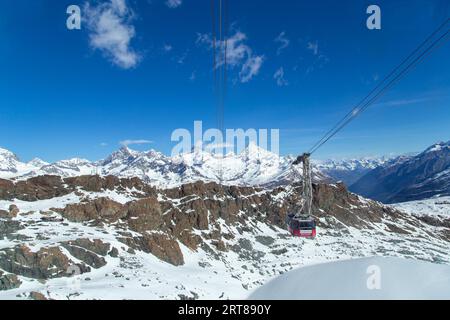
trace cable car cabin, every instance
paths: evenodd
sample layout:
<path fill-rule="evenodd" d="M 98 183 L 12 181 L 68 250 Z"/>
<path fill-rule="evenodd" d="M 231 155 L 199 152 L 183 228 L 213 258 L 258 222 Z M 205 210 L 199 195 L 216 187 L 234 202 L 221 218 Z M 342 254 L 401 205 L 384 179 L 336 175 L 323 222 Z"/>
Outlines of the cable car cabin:
<path fill-rule="evenodd" d="M 313 217 L 295 217 L 295 214 L 288 214 L 287 219 L 288 231 L 294 236 L 298 237 L 314 239 L 316 236 L 316 223 Z"/>

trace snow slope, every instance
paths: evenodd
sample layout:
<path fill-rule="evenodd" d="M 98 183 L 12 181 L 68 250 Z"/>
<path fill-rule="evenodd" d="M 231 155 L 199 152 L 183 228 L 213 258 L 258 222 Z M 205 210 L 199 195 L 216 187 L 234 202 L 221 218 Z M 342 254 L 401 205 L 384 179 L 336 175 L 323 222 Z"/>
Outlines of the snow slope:
<path fill-rule="evenodd" d="M 67 195 L 36 201 L 26 201 L 14 199 L 0 201 L 0 210 L 7 210 L 13 205 L 17 206 L 19 214 L 11 220 L 0 220 L 10 226 L 18 223 L 23 227 L 0 240 L 0 251 L 20 245 L 28 246 L 33 252 L 46 247 L 59 246 L 62 242 L 83 238 L 100 239 L 118 250 L 118 257 L 105 256 L 107 264 L 82 275 L 70 278 L 64 277 L 41 281 L 20 275 L 21 287 L 0 292 L 0 299 L 26 299 L 31 291 L 39 292 L 52 299 L 179 299 L 183 298 L 208 299 L 239 299 L 248 297 L 249 293 L 281 274 L 302 266 L 361 257 L 386 256 L 425 260 L 436 263 L 449 264 L 448 243 L 437 231 L 442 229 L 424 223 L 410 216 L 384 215 L 381 219 L 360 221 L 365 216 L 356 214 L 351 208 L 370 209 L 371 202 L 361 198 L 347 209 L 350 216 L 354 216 L 356 220 L 340 220 L 332 213 L 319 218 L 318 237 L 314 240 L 292 238 L 287 231 L 267 221 L 251 218 L 250 212 L 241 211 L 237 216 L 243 221 L 228 225 L 221 217 L 214 226 L 211 222 L 206 229 L 192 229 L 193 234 L 201 237 L 206 245 L 193 249 L 178 241 L 184 258 L 184 265 L 175 266 L 159 259 L 152 254 L 137 250 L 132 251 L 130 246 L 119 240 L 125 233 L 140 236 L 119 221 L 114 223 L 72 222 L 62 217 L 55 208 L 63 208 L 67 206 L 106 197 L 123 204 L 136 199 L 136 191 L 129 189 L 106 190 L 99 192 L 90 192 L 80 189 Z M 169 202 L 188 216 L 193 213 L 186 209 L 191 203 L 200 201 L 225 203 L 231 194 L 216 192 L 215 196 L 170 198 L 170 192 L 157 195 L 166 209 Z M 269 204 L 277 206 L 294 191 L 290 188 L 272 195 Z M 228 250 L 218 250 L 210 236 L 219 230 L 228 236 L 222 239 Z M 254 191 L 255 194 L 246 194 L 246 198 L 257 197 L 269 191 Z M 79 261 L 72 254 L 64 250 L 65 254 L 73 261 Z M 249 211 L 258 210 L 256 206 Z M 412 269 L 418 272 L 424 269 Z"/>
<path fill-rule="evenodd" d="M 385 299 L 389 300 L 406 299 L 450 299 L 450 266 L 408 259 L 375 257 L 356 259 L 309 266 L 292 271 L 280 276 L 257 290 L 250 295 L 249 299 L 298 299 L 302 300 L 313 299 L 340 299 L 344 300 L 361 299 Z"/>
<path fill-rule="evenodd" d="M 439 216 L 445 218 L 450 218 L 450 197 L 436 197 L 430 199 L 413 201 L 394 204 L 392 206 L 398 209 L 411 214 L 425 216 Z"/>

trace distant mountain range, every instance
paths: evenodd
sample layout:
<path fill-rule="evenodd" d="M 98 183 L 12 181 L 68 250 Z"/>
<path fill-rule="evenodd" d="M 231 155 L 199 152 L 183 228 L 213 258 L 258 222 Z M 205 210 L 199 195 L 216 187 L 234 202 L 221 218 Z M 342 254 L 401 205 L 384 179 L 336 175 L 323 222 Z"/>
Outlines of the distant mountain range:
<path fill-rule="evenodd" d="M 350 190 L 363 196 L 386 203 L 393 203 L 425 199 L 437 196 L 446 196 L 450 195 L 450 141 L 437 143 L 416 156 L 408 157 L 386 164 L 372 170 L 362 177 L 356 182 L 350 186 Z"/>
<path fill-rule="evenodd" d="M 301 179 L 301 168 L 291 165 L 294 160 L 291 156 L 281 157 L 251 143 L 241 154 L 229 154 L 221 158 L 216 157 L 205 151 L 195 151 L 173 157 L 169 157 L 159 152 L 152 150 L 145 152 L 140 152 L 124 147 L 113 153 L 105 159 L 95 162 L 77 158 L 59 161 L 49 164 L 39 159 L 35 159 L 27 163 L 21 162 L 15 154 L 5 149 L 0 149 L 0 178 L 13 179 L 26 179 L 30 177 L 44 175 L 57 175 L 63 177 L 98 174 L 99 175 L 114 175 L 120 177 L 137 177 L 152 185 L 163 188 L 169 188 L 196 181 L 213 182 L 218 182 L 229 185 L 252 186 L 275 186 L 289 183 Z M 314 167 L 313 176 L 315 181 L 326 181 L 333 180 Z"/>
<path fill-rule="evenodd" d="M 314 164 L 319 171 L 336 181 L 342 181 L 348 186 L 350 186 L 363 176 L 372 170 L 378 167 L 383 166 L 393 161 L 397 161 L 400 157 L 389 157 L 383 156 L 381 157 L 370 157 L 347 159 L 337 160 L 315 161 Z"/>
<path fill-rule="evenodd" d="M 48 163 L 36 158 L 27 163 L 21 162 L 15 154 L 5 149 L 0 149 L 0 178 L 23 180 L 33 176 L 48 175 L 56 175 L 66 177 L 97 174 L 102 176 L 111 175 L 128 178 L 137 177 L 149 184 L 162 188 L 170 188 L 198 181 L 215 182 L 227 185 L 276 187 L 301 180 L 301 166 L 292 166 L 293 156 L 280 156 L 251 144 L 240 154 L 228 154 L 220 159 L 205 151 L 194 151 L 173 157 L 169 157 L 154 150 L 143 152 L 137 151 L 124 147 L 113 153 L 103 160 L 94 162 L 77 158 Z M 420 154 L 391 157 L 368 157 L 357 159 L 313 161 L 313 177 L 316 182 L 343 181 L 351 191 L 382 202 L 390 203 L 424 199 L 438 195 L 450 195 L 450 142 L 442 142 L 432 146 Z"/>

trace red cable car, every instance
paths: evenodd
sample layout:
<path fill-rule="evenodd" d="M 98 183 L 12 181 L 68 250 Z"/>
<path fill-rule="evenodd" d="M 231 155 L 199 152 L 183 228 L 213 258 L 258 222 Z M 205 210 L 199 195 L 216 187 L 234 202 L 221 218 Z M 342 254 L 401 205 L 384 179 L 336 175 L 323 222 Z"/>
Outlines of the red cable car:
<path fill-rule="evenodd" d="M 296 217 L 295 214 L 288 214 L 286 223 L 287 221 L 288 230 L 293 236 L 297 237 L 313 239 L 316 237 L 316 223 L 314 217 Z"/>

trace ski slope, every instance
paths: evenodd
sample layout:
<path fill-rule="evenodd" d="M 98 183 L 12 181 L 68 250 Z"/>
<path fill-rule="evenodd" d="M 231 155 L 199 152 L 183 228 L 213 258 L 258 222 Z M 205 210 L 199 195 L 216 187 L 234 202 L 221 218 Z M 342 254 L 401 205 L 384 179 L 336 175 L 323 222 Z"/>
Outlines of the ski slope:
<path fill-rule="evenodd" d="M 450 218 L 450 197 L 436 197 L 434 198 L 400 203 L 392 205 L 395 208 L 411 214 L 422 216 L 440 216 L 444 218 Z"/>
<path fill-rule="evenodd" d="M 298 300 L 321 299 L 331 299 L 348 300 L 361 299 L 365 300 L 372 299 L 404 300 L 417 299 L 423 300 L 430 299 L 450 299 L 450 266 L 430 263 L 417 260 L 388 257 L 370 257 L 313 265 L 300 268 L 282 275 L 256 290 L 250 295 L 249 299 L 267 299 L 271 300 L 284 299 Z"/>

